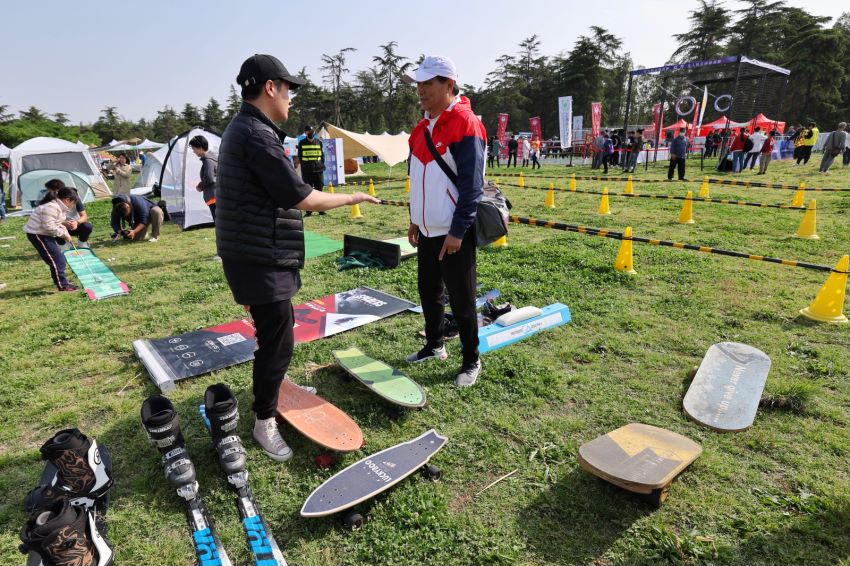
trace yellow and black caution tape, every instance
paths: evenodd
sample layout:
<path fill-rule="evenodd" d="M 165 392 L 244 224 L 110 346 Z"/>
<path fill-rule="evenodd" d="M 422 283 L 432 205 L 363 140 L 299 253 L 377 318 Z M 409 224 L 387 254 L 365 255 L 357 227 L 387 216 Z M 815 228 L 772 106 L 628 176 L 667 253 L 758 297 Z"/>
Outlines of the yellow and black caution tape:
<path fill-rule="evenodd" d="M 690 200 L 704 202 L 729 205 L 750 206 L 764 208 L 775 208 L 806 211 L 806 206 L 794 206 L 786 204 L 775 204 L 741 201 L 726 199 L 722 199 L 707 197 L 691 197 Z M 584 189 L 577 189 L 568 191 L 559 191 L 599 195 L 618 196 L 634 198 L 646 198 L 660 200 L 689 200 L 687 196 L 625 193 L 595 191 Z M 548 190 L 548 187 L 525 186 L 529 188 L 541 190 Z M 500 184 L 511 187 L 520 187 L 518 184 L 502 183 Z"/>
<path fill-rule="evenodd" d="M 821 271 L 843 273 L 835 270 L 829 266 L 746 253 L 704 246 L 664 240 L 652 239 L 634 236 L 630 238 L 624 237 L 623 233 L 608 230 L 539 219 L 516 216 L 512 215 L 509 220 L 514 223 L 553 229 L 621 240 L 626 240 L 660 246 L 684 249 L 757 261 L 761 261 Z"/>
<path fill-rule="evenodd" d="M 846 188 L 804 187 L 793 185 L 731 179 L 721 179 L 707 178 L 708 184 L 739 186 L 751 188 L 766 188 L 823 192 L 850 192 L 850 187 Z M 612 182 L 625 182 L 630 179 L 626 177 L 576 175 L 575 180 L 585 180 Z M 523 175 L 526 182 L 536 179 L 569 180 L 572 176 Z M 632 178 L 632 183 L 659 183 L 666 182 L 661 179 Z M 493 172 L 487 177 L 520 177 L 519 173 L 502 173 Z M 701 183 L 704 179 L 691 179 L 683 182 Z"/>
<path fill-rule="evenodd" d="M 690 250 L 751 260 L 759 261 L 828 272 L 845 273 L 836 270 L 832 267 L 793 260 L 782 259 L 769 256 L 752 254 L 686 243 L 646 238 L 636 236 L 626 237 L 620 232 L 610 230 L 570 224 L 547 220 L 511 215 L 509 220 L 514 223 L 553 229 L 621 240 L 630 240 L 634 242 L 673 248 Z M 381 200 L 379 204 L 391 206 L 408 207 L 409 201 L 391 200 Z"/>

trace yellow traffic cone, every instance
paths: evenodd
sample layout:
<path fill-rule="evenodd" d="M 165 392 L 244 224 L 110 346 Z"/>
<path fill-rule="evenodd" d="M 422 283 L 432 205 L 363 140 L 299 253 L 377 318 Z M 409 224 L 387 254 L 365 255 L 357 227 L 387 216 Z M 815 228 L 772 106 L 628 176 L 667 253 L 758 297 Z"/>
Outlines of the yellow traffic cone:
<path fill-rule="evenodd" d="M 610 215 L 612 214 L 609 207 L 608 187 L 603 188 L 603 193 L 599 207 L 598 214 L 603 215 Z"/>
<path fill-rule="evenodd" d="M 520 172 L 519 175 L 518 185 L 520 188 L 524 188 L 525 186 L 525 182 L 523 172 Z"/>
<path fill-rule="evenodd" d="M 373 197 L 376 196 L 373 180 L 370 178 L 368 189 L 368 194 Z"/>
<path fill-rule="evenodd" d="M 351 210 L 350 217 L 352 219 L 358 219 L 363 217 L 360 210 L 359 204 L 355 204 L 351 206 Z"/>
<path fill-rule="evenodd" d="M 507 238 L 506 236 L 502 236 L 502 237 L 498 239 L 491 244 L 494 247 L 504 247 L 508 246 Z"/>
<path fill-rule="evenodd" d="M 546 208 L 555 208 L 554 185 L 553 183 L 550 183 L 549 188 L 546 195 L 545 204 Z"/>
<path fill-rule="evenodd" d="M 695 223 L 693 216 L 692 201 L 692 191 L 688 191 L 679 216 L 677 222 L 681 224 L 691 224 Z"/>
<path fill-rule="evenodd" d="M 406 179 L 405 184 L 405 192 L 408 193 L 410 192 L 410 178 L 409 175 Z"/>
<path fill-rule="evenodd" d="M 710 198 L 710 191 L 709 186 L 708 177 L 704 177 L 698 193 L 699 198 Z"/>
<path fill-rule="evenodd" d="M 816 200 L 812 199 L 809 203 L 803 219 L 794 237 L 809 239 L 820 239 L 816 232 Z"/>
<path fill-rule="evenodd" d="M 631 239 L 632 235 L 632 227 L 626 227 L 623 233 L 623 237 L 614 265 L 615 269 L 630 274 L 636 274 L 633 264 L 633 243 Z"/>
<path fill-rule="evenodd" d="M 627 178 L 624 194 L 628 194 L 630 195 L 634 194 L 633 179 L 631 175 Z"/>
<path fill-rule="evenodd" d="M 791 206 L 800 207 L 804 206 L 805 192 L 805 182 L 801 182 L 792 200 Z"/>
<path fill-rule="evenodd" d="M 850 265 L 850 256 L 844 255 L 837 263 L 832 273 L 828 276 L 827 280 L 809 306 L 799 311 L 802 315 L 816 321 L 837 324 L 848 322 L 848 318 L 842 313 L 845 296 L 845 290 L 848 279 L 848 269 Z"/>
<path fill-rule="evenodd" d="M 328 193 L 331 194 L 335 194 L 334 187 L 332 182 L 329 182 L 328 185 Z"/>
<path fill-rule="evenodd" d="M 574 172 L 571 176 L 569 184 L 569 190 L 573 192 L 575 192 L 577 188 L 576 183 L 576 176 Z"/>

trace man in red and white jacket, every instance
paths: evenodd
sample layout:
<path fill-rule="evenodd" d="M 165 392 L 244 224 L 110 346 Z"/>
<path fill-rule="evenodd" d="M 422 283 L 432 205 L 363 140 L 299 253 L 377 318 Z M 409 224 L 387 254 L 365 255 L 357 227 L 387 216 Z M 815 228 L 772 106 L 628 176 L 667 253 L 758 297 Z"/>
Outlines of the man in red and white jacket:
<path fill-rule="evenodd" d="M 454 383 L 460 388 L 474 385 L 481 369 L 478 347 L 478 329 L 475 305 L 476 279 L 476 261 L 475 222 L 478 204 L 483 195 L 485 160 L 486 134 L 483 124 L 473 113 L 468 98 L 459 95 L 456 70 L 452 61 L 444 57 L 433 56 L 425 58 L 419 67 L 405 74 L 402 79 L 409 84 L 415 83 L 420 104 L 425 114 L 409 136 L 410 151 L 409 172 L 411 184 L 409 242 L 418 248 L 418 288 L 426 325 L 426 346 L 406 359 L 412 363 L 434 358 L 445 360 L 447 355 L 443 342 L 445 295 L 447 289 L 453 315 L 458 325 L 463 357 L 460 371 Z M 430 133 L 435 149 L 453 175 L 448 175 L 434 157 L 426 141 L 426 131 Z"/>

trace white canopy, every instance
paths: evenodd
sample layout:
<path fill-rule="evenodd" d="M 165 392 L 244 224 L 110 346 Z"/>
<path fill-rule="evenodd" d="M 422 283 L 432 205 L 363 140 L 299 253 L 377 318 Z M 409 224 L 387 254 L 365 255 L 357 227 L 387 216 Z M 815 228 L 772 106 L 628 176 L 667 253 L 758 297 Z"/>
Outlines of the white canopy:
<path fill-rule="evenodd" d="M 140 143 L 136 145 L 133 149 L 142 150 L 153 149 L 157 149 L 161 148 L 165 146 L 165 144 L 153 141 L 146 138 Z"/>
<path fill-rule="evenodd" d="M 324 139 L 333 138 L 342 138 L 344 159 L 377 155 L 381 160 L 391 166 L 406 160 L 409 153 L 408 141 L 410 136 L 405 133 L 394 135 L 375 135 L 355 133 L 337 127 L 326 122 L 318 136 Z"/>
<path fill-rule="evenodd" d="M 18 180 L 22 174 L 38 170 L 56 170 L 74 173 L 82 177 L 91 186 L 96 198 L 103 198 L 111 196 L 111 192 L 87 148 L 65 140 L 46 137 L 37 137 L 26 141 L 13 148 L 10 153 L 10 189 L 12 205 L 16 207 L 19 203 L 20 191 Z"/>
<path fill-rule="evenodd" d="M 0 158 L 8 158 L 10 155 L 11 149 L 3 144 L 1 142 L 0 145 Z"/>

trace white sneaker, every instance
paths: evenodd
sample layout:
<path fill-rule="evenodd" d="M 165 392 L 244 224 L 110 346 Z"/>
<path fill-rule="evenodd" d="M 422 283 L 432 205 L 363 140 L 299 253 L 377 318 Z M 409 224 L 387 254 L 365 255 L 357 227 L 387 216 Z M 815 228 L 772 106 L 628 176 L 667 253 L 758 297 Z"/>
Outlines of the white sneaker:
<path fill-rule="evenodd" d="M 150 239 L 149 237 L 149 242 L 154 243 L 158 241 L 158 238 L 152 237 Z"/>
<path fill-rule="evenodd" d="M 278 430 L 276 419 L 273 417 L 268 419 L 256 419 L 253 431 L 253 436 L 266 454 L 272 459 L 279 462 L 287 461 L 292 455 L 292 451 L 281 436 Z"/>
<path fill-rule="evenodd" d="M 481 363 L 480 358 L 471 364 L 464 364 L 456 378 L 455 385 L 460 388 L 470 387 L 470 386 L 474 385 L 481 371 Z"/>
<path fill-rule="evenodd" d="M 80 249 L 90 249 L 90 246 L 88 242 L 80 242 L 77 244 L 77 248 Z"/>

